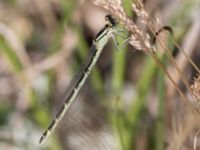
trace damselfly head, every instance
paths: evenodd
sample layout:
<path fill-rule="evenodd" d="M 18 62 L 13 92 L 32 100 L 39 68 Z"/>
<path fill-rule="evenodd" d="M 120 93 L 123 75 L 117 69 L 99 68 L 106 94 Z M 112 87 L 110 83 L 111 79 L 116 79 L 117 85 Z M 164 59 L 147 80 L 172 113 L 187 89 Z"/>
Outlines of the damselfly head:
<path fill-rule="evenodd" d="M 117 21 L 113 16 L 109 15 L 106 15 L 105 18 L 106 21 L 108 26 L 111 27 L 115 26 L 115 25 L 119 23 Z"/>

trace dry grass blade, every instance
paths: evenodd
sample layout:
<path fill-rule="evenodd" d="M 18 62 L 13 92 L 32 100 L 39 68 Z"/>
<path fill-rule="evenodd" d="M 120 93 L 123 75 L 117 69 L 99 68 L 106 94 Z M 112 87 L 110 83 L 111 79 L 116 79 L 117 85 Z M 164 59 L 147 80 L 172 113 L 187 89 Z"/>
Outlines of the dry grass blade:
<path fill-rule="evenodd" d="M 29 58 L 23 45 L 19 40 L 19 39 L 15 34 L 9 27 L 4 24 L 0 22 L 0 33 L 7 41 L 13 48 L 14 51 L 15 49 L 15 52 L 22 64 L 25 68 L 28 68 L 29 67 L 31 63 Z"/>
<path fill-rule="evenodd" d="M 145 10 L 143 5 L 139 0 L 134 4 L 133 3 L 132 7 L 135 12 L 140 19 L 147 24 L 150 30 L 151 30 L 155 37 L 159 36 L 156 34 L 159 32 L 161 31 L 159 29 L 155 34 L 155 26 L 159 26 L 158 24 L 154 24 L 157 22 L 153 19 L 149 18 L 148 14 Z M 171 50 L 167 48 L 166 44 L 159 38 L 158 39 L 161 46 L 165 51 L 164 51 L 167 56 L 168 57 L 170 62 L 174 68 L 174 71 L 172 72 L 177 72 L 179 75 L 181 80 L 182 80 L 186 87 L 189 91 L 191 95 L 194 93 L 190 86 L 190 85 L 186 78 L 181 74 L 183 74 L 182 70 L 183 71 L 176 62 L 175 58 L 172 56 L 171 51 Z M 186 97 L 183 93 L 179 88 L 177 84 L 177 79 L 174 79 L 174 75 L 170 73 L 169 75 L 168 71 L 164 68 L 166 67 L 162 67 L 166 74 L 169 78 L 174 87 L 185 101 L 187 105 L 189 102 Z M 189 62 L 194 68 L 198 73 L 199 71 L 199 69 L 189 56 L 187 54 L 184 49 L 183 49 L 179 46 L 178 45 L 172 37 L 172 39 L 175 44 L 184 55 Z M 159 60 L 152 55 L 152 56 L 157 63 L 158 64 L 160 63 Z M 156 37 L 154 40 L 155 41 Z M 172 78 L 173 76 L 173 80 Z M 167 29 L 168 31 L 168 28 Z"/>
<path fill-rule="evenodd" d="M 192 65 L 196 72 L 200 73 L 200 71 L 198 67 L 192 60 L 190 57 L 195 49 L 196 42 L 197 44 L 200 28 L 200 21 L 197 19 L 195 19 L 192 26 L 190 28 L 183 42 L 182 49 L 173 38 L 172 41 L 175 45 L 182 53 L 179 53 L 176 59 L 177 66 L 181 69 L 179 70 L 184 70 L 188 62 Z M 175 71 L 175 68 L 171 68 L 170 70 L 171 73 L 174 77 L 177 82 L 178 83 L 182 75 L 178 75 Z M 170 90 L 170 94 L 171 92 L 173 96 L 173 86 Z"/>
<path fill-rule="evenodd" d="M 170 131 L 168 134 L 167 143 L 169 143 L 166 149 L 169 150 L 177 150 L 188 149 L 185 145 L 184 143 L 188 140 L 188 136 L 192 133 L 193 130 L 196 126 L 196 119 L 192 114 L 188 113 L 183 117 L 178 117 L 172 116 L 174 117 L 173 119 L 172 128 L 169 130 L 172 130 L 171 134 Z"/>
<path fill-rule="evenodd" d="M 193 150 L 196 150 L 197 146 L 197 139 L 200 133 L 200 131 L 199 129 L 195 135 L 193 147 Z"/>
<path fill-rule="evenodd" d="M 192 92 L 194 99 L 195 97 L 195 101 L 198 105 L 199 107 L 200 105 L 200 75 L 196 78 L 195 78 L 194 82 L 191 86 L 192 90 L 193 94 Z"/>
<path fill-rule="evenodd" d="M 169 27 L 165 26 L 158 29 L 160 30 L 156 31 L 155 32 L 156 27 L 157 29 L 159 25 L 153 18 L 151 19 L 148 14 L 144 8 L 144 7 L 140 0 L 136 0 L 138 1 L 132 5 L 132 7 L 134 11 L 137 15 L 139 18 L 140 16 L 141 21 L 146 24 L 154 35 L 153 44 L 156 40 L 156 39 L 160 32 L 167 30 L 172 32 L 172 29 L 169 29 Z M 188 90 L 191 92 L 191 90 L 188 82 L 184 76 L 181 76 L 182 72 L 181 71 L 177 65 L 174 58 L 173 57 L 170 51 L 167 47 L 162 40 L 163 39 L 158 38 L 159 42 L 160 43 L 162 48 L 164 49 L 166 54 L 170 61 L 172 63 L 176 70 L 180 75 L 180 76 Z M 177 84 L 173 78 L 172 78 L 173 76 L 166 70 L 164 66 L 159 65 L 161 63 L 157 57 L 153 55 L 152 56 L 153 58 L 157 63 L 165 73 L 168 77 L 175 88 L 181 96 L 185 101 L 186 104 L 187 100 L 187 99 L 179 88 Z"/>

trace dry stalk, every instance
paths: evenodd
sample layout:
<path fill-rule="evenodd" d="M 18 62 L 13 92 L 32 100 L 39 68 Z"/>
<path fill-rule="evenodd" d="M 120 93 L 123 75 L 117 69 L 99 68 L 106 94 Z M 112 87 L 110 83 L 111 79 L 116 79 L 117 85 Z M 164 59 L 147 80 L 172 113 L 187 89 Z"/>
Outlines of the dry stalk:
<path fill-rule="evenodd" d="M 193 147 L 193 150 L 196 150 L 197 146 L 197 139 L 200 133 L 200 131 L 199 129 L 195 135 Z"/>
<path fill-rule="evenodd" d="M 31 62 L 27 53 L 26 54 L 26 50 L 25 48 L 18 38 L 16 34 L 13 32 L 11 28 L 10 28 L 6 25 L 1 22 L 0 23 L 0 36 L 2 36 L 9 44 L 13 49 L 20 61 L 20 62 L 24 68 L 28 68 L 31 64 Z"/>
<path fill-rule="evenodd" d="M 193 83 L 196 84 L 191 87 L 197 87 L 197 84 L 198 84 L 199 88 L 196 88 L 196 90 L 192 90 L 190 86 L 188 81 L 187 80 L 184 76 L 181 75 L 183 74 L 182 71 L 184 69 L 180 69 L 170 51 L 171 50 L 167 48 L 166 44 L 164 44 L 162 40 L 159 39 L 159 44 L 160 42 L 161 46 L 165 51 L 164 51 L 169 59 L 171 63 L 179 75 L 186 87 L 189 91 L 191 95 L 195 95 L 197 101 L 200 101 L 200 81 L 200 77 L 195 80 L 196 82 L 199 81 L 199 83 Z M 137 2 L 133 4 L 132 3 L 132 7 L 134 11 L 140 19 L 142 24 L 143 23 L 146 24 L 155 36 L 155 28 L 159 26 L 159 24 L 158 22 L 153 20 L 153 19 L 149 17 L 148 13 L 145 11 L 144 6 L 141 2 L 140 0 L 137 0 Z M 188 99 L 183 95 L 183 93 L 179 88 L 177 84 L 179 82 L 173 82 L 177 80 L 174 80 L 174 78 L 172 79 L 170 79 L 172 77 L 171 72 L 169 75 L 168 71 L 164 70 L 166 69 L 164 67 L 163 69 L 170 80 L 176 89 L 182 97 L 183 98 L 186 100 Z M 199 72 L 199 68 L 194 63 L 190 57 L 190 55 L 189 57 L 183 48 L 178 47 L 181 52 L 183 52 L 184 55 L 189 62 L 194 68 L 197 72 Z M 174 41 L 172 42 L 176 43 L 176 47 L 178 44 Z M 188 101 L 184 101 L 186 102 L 187 105 L 188 103 Z M 155 58 L 153 59 L 156 60 Z M 154 57 L 156 56 L 152 56 Z"/>
<path fill-rule="evenodd" d="M 200 74 L 196 79 L 195 77 L 193 84 L 191 86 L 193 96 L 197 104 L 200 105 Z"/>

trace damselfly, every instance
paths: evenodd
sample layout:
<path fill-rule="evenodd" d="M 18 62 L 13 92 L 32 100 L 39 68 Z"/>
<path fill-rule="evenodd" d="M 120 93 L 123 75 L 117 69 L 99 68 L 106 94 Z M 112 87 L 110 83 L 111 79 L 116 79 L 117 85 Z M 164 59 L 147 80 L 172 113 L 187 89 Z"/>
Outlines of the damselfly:
<path fill-rule="evenodd" d="M 119 35 L 118 32 L 119 31 L 116 27 L 118 23 L 115 18 L 114 19 L 111 15 L 107 15 L 105 18 L 105 19 L 107 23 L 104 27 L 96 36 L 91 47 L 91 52 L 92 54 L 90 58 L 89 56 L 87 63 L 84 67 L 77 79 L 76 78 L 75 83 L 73 83 L 71 88 L 64 97 L 63 99 L 64 103 L 60 110 L 56 115 L 54 119 L 49 126 L 45 132 L 44 132 L 39 141 L 39 143 L 42 143 L 53 131 L 57 125 L 63 117 L 66 112 L 69 108 L 73 101 L 74 101 L 80 90 L 83 86 L 90 73 L 97 61 L 102 51 L 102 50 L 110 38 L 113 38 L 115 43 L 114 34 L 115 33 Z"/>

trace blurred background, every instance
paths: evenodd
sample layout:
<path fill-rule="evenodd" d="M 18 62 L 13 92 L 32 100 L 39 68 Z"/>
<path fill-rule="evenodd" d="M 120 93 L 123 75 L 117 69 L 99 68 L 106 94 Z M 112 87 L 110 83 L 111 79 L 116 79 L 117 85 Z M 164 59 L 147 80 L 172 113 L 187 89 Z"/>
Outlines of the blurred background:
<path fill-rule="evenodd" d="M 173 84 L 168 80 L 163 72 L 149 55 L 142 51 L 138 51 L 129 45 L 122 47 L 117 51 L 112 41 L 106 45 L 95 67 L 86 83 L 64 118 L 55 130 L 41 146 L 38 142 L 40 137 L 55 115 L 61 104 L 61 99 L 74 75 L 78 72 L 85 61 L 92 40 L 105 24 L 105 16 L 109 13 L 86 0 L 0 0 L 0 149 L 5 150 L 91 150 L 165 150 L 189 150 L 193 149 L 195 135 L 198 131 L 198 122 L 190 110 L 184 105 Z M 161 24 L 172 26 L 176 40 L 192 59 L 195 64 L 200 68 L 200 0 L 145 0 L 144 5 L 150 15 L 158 18 Z M 184 57 L 178 48 L 168 41 L 167 36 L 165 38 L 167 45 L 172 51 L 176 62 L 182 71 L 182 75 L 192 84 L 194 77 L 197 77 L 197 71 L 189 65 L 188 59 Z M 174 72 L 173 64 L 168 63 L 165 58 L 161 56 L 161 60 L 186 97 L 190 97 L 187 90 L 181 83 L 181 77 Z M 123 5 L 126 12 L 138 24 L 138 19 L 131 9 L 132 0 L 124 0 Z M 200 148 L 200 144 L 197 137 L 197 149 Z"/>

